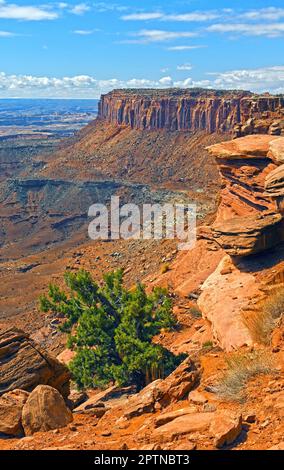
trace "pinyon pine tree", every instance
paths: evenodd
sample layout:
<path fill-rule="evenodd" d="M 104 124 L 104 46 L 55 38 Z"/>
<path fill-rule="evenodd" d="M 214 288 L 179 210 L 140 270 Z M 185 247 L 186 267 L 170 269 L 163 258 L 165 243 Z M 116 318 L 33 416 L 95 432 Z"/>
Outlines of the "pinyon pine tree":
<path fill-rule="evenodd" d="M 176 356 L 162 346 L 152 342 L 153 337 L 162 331 L 176 327 L 177 323 L 172 311 L 172 302 L 165 289 L 155 288 L 152 293 L 147 294 L 143 285 L 139 284 L 133 289 L 127 290 L 123 285 L 123 271 L 119 270 L 105 275 L 103 284 L 99 285 L 93 280 L 90 273 L 82 270 L 75 274 L 71 272 L 66 272 L 64 277 L 68 290 L 68 294 L 55 285 L 50 285 L 48 295 L 40 297 L 40 307 L 43 312 L 50 312 L 63 315 L 65 319 L 60 328 L 64 332 L 68 333 L 68 347 L 75 349 L 76 355 L 70 365 L 73 378 L 79 388 L 102 386 L 112 382 L 122 385 L 135 384 L 140 387 L 157 378 L 164 377 L 170 373 L 182 360 L 184 356 Z"/>

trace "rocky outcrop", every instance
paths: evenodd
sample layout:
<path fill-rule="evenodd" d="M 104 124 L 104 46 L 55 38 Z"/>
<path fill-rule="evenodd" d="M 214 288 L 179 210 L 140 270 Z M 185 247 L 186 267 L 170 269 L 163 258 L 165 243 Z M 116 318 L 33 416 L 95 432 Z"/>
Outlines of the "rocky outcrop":
<path fill-rule="evenodd" d="M 12 328 L 0 332 L 0 395 L 16 389 L 31 391 L 38 385 L 42 384 L 51 386 L 55 388 L 66 398 L 69 394 L 69 388 L 70 374 L 67 368 L 33 342 L 27 334 L 16 328 Z"/>
<path fill-rule="evenodd" d="M 274 247 L 284 240 L 284 226 L 281 214 L 259 214 L 254 217 L 236 217 L 231 220 L 220 222 L 212 227 L 214 238 L 222 247 L 227 253 L 233 256 L 246 256 L 251 254 L 255 254 Z"/>
<path fill-rule="evenodd" d="M 209 152 L 216 158 L 223 183 L 220 202 L 215 223 L 212 228 L 214 238 L 226 252 L 232 256 L 245 256 L 261 252 L 271 248 L 283 241 L 284 234 L 282 217 L 270 193 L 273 186 L 269 178 L 277 168 L 269 156 L 271 152 L 271 142 L 275 141 L 275 137 L 261 136 L 249 136 L 209 147 Z M 283 138 L 279 137 L 277 141 L 282 142 Z"/>
<path fill-rule="evenodd" d="M 205 319 L 209 320 L 215 340 L 226 352 L 244 345 L 252 345 L 254 341 L 254 334 L 249 327 L 249 319 L 255 310 L 255 306 L 263 300 L 265 290 L 269 284 L 281 282 L 282 276 L 277 274 L 277 269 L 269 277 L 268 272 L 279 265 L 280 272 L 283 257 L 280 245 L 284 242 L 283 201 L 284 192 L 283 163 L 281 166 L 281 156 L 284 141 L 282 137 L 277 138 L 267 135 L 260 135 L 241 138 L 210 147 L 209 151 L 217 160 L 223 183 L 216 220 L 211 228 L 213 238 L 226 254 L 215 270 L 202 285 L 198 304 Z M 267 281 L 263 280 L 263 274 L 266 270 Z M 266 254 L 267 250 L 271 250 L 269 258 Z"/>
<path fill-rule="evenodd" d="M 32 435 L 36 432 L 43 432 L 64 427 L 71 422 L 73 419 L 71 411 L 66 406 L 63 398 L 57 390 L 47 385 L 38 385 L 30 395 L 23 408 L 22 415 L 22 424 L 26 436 Z"/>
<path fill-rule="evenodd" d="M 99 118 L 113 124 L 129 126 L 134 129 L 144 129 L 155 130 L 159 129 L 176 130 L 205 130 L 210 133 L 218 131 L 232 131 L 237 123 L 240 123 L 242 135 L 259 132 L 267 133 L 273 120 L 283 118 L 284 108 L 284 96 L 277 97 L 268 95 L 262 96 L 254 95 L 250 92 L 234 91 L 225 91 L 194 89 L 183 89 L 153 90 L 149 89 L 135 90 L 115 90 L 102 96 L 99 105 Z M 242 127 L 250 118 L 263 120 L 262 124 L 255 125 L 249 122 L 244 129 Z"/>

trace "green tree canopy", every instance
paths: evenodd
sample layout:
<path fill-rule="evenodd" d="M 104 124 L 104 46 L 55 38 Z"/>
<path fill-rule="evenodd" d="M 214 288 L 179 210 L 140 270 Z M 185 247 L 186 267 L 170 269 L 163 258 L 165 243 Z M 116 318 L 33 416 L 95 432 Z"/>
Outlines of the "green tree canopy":
<path fill-rule="evenodd" d="M 48 295 L 40 296 L 40 306 L 42 311 L 63 315 L 65 319 L 60 328 L 64 332 L 68 333 L 68 346 L 76 351 L 76 357 L 71 361 L 70 367 L 73 377 L 79 388 L 86 388 L 105 385 L 113 381 L 120 385 L 135 384 L 141 387 L 152 380 L 168 375 L 182 360 L 184 356 L 176 356 L 162 346 L 152 342 L 153 337 L 165 329 L 171 329 L 177 326 L 177 322 L 172 312 L 172 303 L 166 289 L 156 288 L 148 295 L 143 285 L 137 284 L 135 288 L 128 290 L 123 285 L 123 271 L 119 270 L 105 275 L 102 285 L 97 284 L 92 278 L 91 274 L 83 270 L 76 273 L 66 272 L 64 277 L 69 293 L 65 292 L 55 285 L 50 285 Z"/>

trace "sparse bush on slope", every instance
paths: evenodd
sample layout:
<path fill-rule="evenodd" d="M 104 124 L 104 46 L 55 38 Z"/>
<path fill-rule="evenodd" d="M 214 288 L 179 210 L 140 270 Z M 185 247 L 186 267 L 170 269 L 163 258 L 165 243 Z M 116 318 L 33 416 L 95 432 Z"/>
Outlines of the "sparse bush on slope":
<path fill-rule="evenodd" d="M 249 380 L 261 374 L 270 374 L 274 372 L 274 368 L 273 359 L 270 354 L 265 351 L 255 351 L 251 353 L 238 352 L 231 355 L 226 358 L 227 369 L 220 377 L 216 385 L 213 387 L 213 391 L 221 398 L 228 401 L 243 401 L 246 397 L 245 389 Z"/>
<path fill-rule="evenodd" d="M 157 378 L 166 376 L 181 362 L 183 356 L 176 357 L 169 351 L 160 345 L 152 343 L 152 339 L 163 329 L 170 329 L 176 326 L 176 320 L 172 312 L 172 304 L 166 290 L 157 288 L 150 294 L 146 293 L 144 286 L 138 284 L 134 289 L 128 290 L 123 287 L 123 270 L 104 275 L 104 283 L 100 287 L 92 278 L 89 272 L 83 271 L 76 273 L 66 272 L 65 281 L 69 291 L 69 295 L 55 285 L 50 285 L 48 295 L 40 297 L 40 307 L 45 312 L 50 311 L 61 314 L 66 318 L 60 329 L 69 334 L 68 346 L 74 349 L 77 353 L 70 366 L 73 377 L 79 388 L 101 386 L 113 382 L 123 385 L 134 383 L 140 387 Z"/>
<path fill-rule="evenodd" d="M 245 323 L 251 333 L 254 340 L 260 344 L 269 345 L 271 341 L 271 336 L 273 331 L 277 325 L 277 322 L 283 317 L 284 311 L 284 288 L 281 288 L 268 297 L 264 303 L 259 311 L 251 315 L 245 319 Z"/>

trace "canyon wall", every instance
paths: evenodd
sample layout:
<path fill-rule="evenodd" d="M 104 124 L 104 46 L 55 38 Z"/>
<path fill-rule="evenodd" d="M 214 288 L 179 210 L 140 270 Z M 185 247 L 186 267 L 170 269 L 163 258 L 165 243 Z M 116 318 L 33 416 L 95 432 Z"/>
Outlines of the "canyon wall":
<path fill-rule="evenodd" d="M 99 118 L 113 124 L 129 126 L 134 129 L 146 129 L 187 130 L 191 131 L 200 130 L 205 130 L 210 133 L 219 131 L 224 132 L 233 130 L 236 124 L 245 124 L 249 119 L 270 120 L 269 126 L 276 119 L 284 119 L 284 96 L 274 96 L 267 94 L 262 96 L 242 91 L 224 91 L 187 89 L 183 90 L 172 89 L 168 90 L 145 90 L 115 90 L 101 97 L 99 104 Z M 255 133 L 266 133 L 265 122 L 259 125 Z"/>

